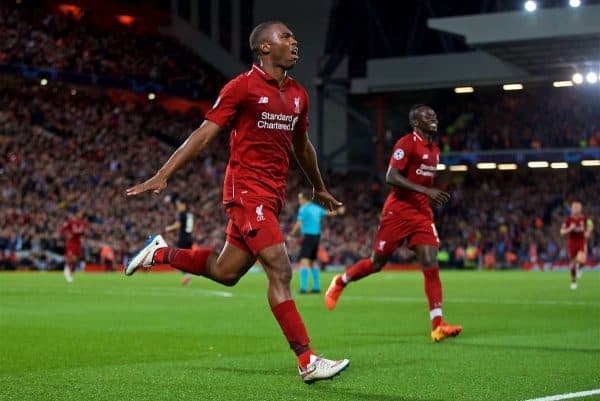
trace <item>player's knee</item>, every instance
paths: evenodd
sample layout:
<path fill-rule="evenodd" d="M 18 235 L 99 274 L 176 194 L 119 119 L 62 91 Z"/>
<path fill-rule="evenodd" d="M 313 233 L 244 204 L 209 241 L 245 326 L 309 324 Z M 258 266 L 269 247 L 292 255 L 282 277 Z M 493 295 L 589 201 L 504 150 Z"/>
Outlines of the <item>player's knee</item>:
<path fill-rule="evenodd" d="M 214 279 L 220 283 L 226 286 L 231 286 L 229 287 L 236 285 L 240 278 L 240 276 L 235 272 L 222 272 L 215 275 Z"/>
<path fill-rule="evenodd" d="M 421 261 L 421 264 L 423 268 L 429 268 L 436 267 L 437 265 L 437 260 L 435 256 L 426 254 L 427 255 L 424 255 Z"/>
<path fill-rule="evenodd" d="M 292 272 L 291 268 L 289 269 L 284 269 L 278 270 L 271 276 L 275 283 L 286 287 L 290 285 L 292 278 Z"/>

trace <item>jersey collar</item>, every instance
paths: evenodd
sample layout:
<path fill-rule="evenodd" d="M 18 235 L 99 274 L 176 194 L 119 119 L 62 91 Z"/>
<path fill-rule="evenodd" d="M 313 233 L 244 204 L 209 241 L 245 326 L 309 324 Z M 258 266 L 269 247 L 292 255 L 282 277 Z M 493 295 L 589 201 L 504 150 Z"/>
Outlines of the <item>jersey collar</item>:
<path fill-rule="evenodd" d="M 430 142 L 427 141 L 423 138 L 415 131 L 413 131 L 413 138 L 416 142 L 417 139 L 427 147 L 430 148 L 432 148 L 435 141 L 433 140 Z"/>
<path fill-rule="evenodd" d="M 278 82 L 275 78 L 271 76 L 259 66 L 257 64 L 253 64 L 252 66 L 252 70 L 254 71 L 266 81 L 274 84 L 279 87 L 279 83 Z M 280 88 L 282 89 L 286 87 L 288 85 L 291 78 L 288 77 L 286 72 L 285 78 L 282 82 Z"/>

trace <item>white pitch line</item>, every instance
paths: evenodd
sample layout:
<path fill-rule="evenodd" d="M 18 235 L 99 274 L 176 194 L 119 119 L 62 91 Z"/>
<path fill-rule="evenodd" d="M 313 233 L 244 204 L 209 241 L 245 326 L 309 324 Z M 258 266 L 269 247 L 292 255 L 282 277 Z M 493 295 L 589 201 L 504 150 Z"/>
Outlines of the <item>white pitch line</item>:
<path fill-rule="evenodd" d="M 538 398 L 526 400 L 524 401 L 554 401 L 570 399 L 587 397 L 593 395 L 600 394 L 600 389 L 596 389 L 592 390 L 584 391 L 573 393 L 569 393 L 549 396 Z"/>

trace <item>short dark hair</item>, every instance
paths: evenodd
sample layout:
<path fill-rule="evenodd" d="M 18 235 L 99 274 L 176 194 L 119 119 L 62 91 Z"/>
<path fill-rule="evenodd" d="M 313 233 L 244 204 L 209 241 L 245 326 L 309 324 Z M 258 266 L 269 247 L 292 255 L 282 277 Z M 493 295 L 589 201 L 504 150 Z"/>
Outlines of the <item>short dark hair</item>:
<path fill-rule="evenodd" d="M 260 51 L 259 47 L 265 38 L 264 36 L 270 27 L 276 24 L 282 23 L 278 21 L 268 21 L 259 24 L 253 29 L 250 35 L 249 39 L 249 43 L 251 51 L 258 56 L 260 55 Z"/>
<path fill-rule="evenodd" d="M 408 115 L 409 121 L 410 124 L 412 125 L 413 120 L 416 119 L 416 115 L 419 109 L 425 107 L 430 107 L 424 104 L 414 104 L 411 108 Z"/>

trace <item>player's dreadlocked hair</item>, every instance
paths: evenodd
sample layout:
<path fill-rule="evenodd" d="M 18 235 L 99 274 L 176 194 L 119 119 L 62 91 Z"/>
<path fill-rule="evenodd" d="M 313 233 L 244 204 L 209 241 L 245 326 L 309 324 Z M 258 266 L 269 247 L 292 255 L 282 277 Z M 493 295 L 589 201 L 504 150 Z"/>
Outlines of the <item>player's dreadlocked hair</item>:
<path fill-rule="evenodd" d="M 410 122 L 411 126 L 413 125 L 413 121 L 416 119 L 416 115 L 419 109 L 425 107 L 430 107 L 424 104 L 416 104 L 411 107 L 411 108 L 408 115 L 409 119 L 409 124 Z"/>
<path fill-rule="evenodd" d="M 282 23 L 278 21 L 267 21 L 269 22 L 264 22 L 256 26 L 252 31 L 249 38 L 249 42 L 250 48 L 255 55 L 260 55 L 260 51 L 259 47 L 261 43 L 265 40 L 265 34 L 268 29 L 273 25 Z"/>

